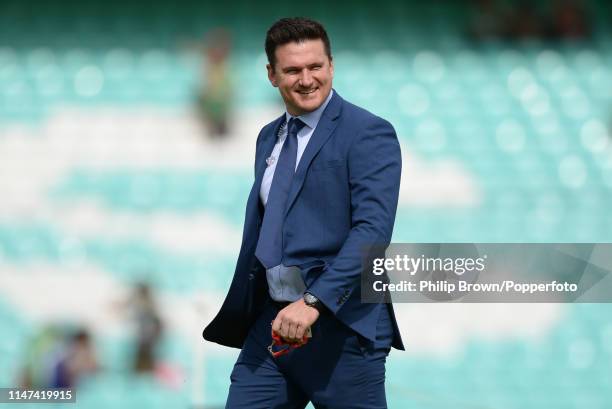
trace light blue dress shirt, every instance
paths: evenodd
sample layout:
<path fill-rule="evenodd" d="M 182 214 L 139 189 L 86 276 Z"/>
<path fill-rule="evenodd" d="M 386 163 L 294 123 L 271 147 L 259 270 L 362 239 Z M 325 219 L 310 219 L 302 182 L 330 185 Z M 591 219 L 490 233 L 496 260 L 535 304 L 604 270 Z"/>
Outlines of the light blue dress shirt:
<path fill-rule="evenodd" d="M 302 298 L 305 287 L 299 268 L 292 266 L 288 267 L 281 264 L 267 270 L 266 272 L 270 295 L 273 300 L 294 302 Z M 287 123 L 293 116 L 286 112 L 286 121 L 279 131 L 278 139 L 270 156 L 267 160 L 268 165 L 265 171 L 260 189 L 260 198 L 264 206 L 266 205 L 274 174 L 276 167 L 276 163 L 284 142 L 287 136 Z M 305 123 L 305 126 L 298 132 L 297 136 L 298 142 L 296 164 L 296 169 L 310 139 L 320 119 L 322 114 L 333 95 L 333 89 L 322 105 L 314 111 L 308 113 L 297 117 Z"/>

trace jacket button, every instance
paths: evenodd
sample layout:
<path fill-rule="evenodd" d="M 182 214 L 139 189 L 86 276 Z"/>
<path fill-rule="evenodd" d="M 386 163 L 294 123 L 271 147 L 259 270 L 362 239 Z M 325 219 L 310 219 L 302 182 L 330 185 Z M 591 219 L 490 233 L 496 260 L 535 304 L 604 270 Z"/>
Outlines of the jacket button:
<path fill-rule="evenodd" d="M 249 273 L 248 278 L 249 280 L 253 280 L 255 277 L 256 276 L 252 273 Z"/>

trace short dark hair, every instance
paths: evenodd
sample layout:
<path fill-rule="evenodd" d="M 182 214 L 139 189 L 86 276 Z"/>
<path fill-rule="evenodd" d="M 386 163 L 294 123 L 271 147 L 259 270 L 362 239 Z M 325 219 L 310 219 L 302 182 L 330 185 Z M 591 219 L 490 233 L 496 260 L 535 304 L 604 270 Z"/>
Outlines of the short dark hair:
<path fill-rule="evenodd" d="M 267 55 L 268 61 L 274 70 L 276 62 L 275 52 L 277 47 L 292 42 L 301 42 L 305 40 L 314 40 L 318 39 L 322 40 L 324 45 L 326 54 L 330 60 L 332 59 L 330 42 L 326 31 L 322 24 L 316 21 L 307 18 L 297 17 L 292 18 L 283 18 L 274 23 L 267 32 L 265 43 L 265 50 Z"/>

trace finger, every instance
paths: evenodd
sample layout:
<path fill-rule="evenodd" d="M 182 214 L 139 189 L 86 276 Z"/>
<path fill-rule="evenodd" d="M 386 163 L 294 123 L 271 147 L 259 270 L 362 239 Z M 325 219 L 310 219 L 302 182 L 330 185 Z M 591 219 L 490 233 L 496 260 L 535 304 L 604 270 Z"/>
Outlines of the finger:
<path fill-rule="evenodd" d="M 294 324 L 290 326 L 288 333 L 289 338 L 294 342 L 298 339 L 297 335 L 296 335 L 299 330 L 299 324 Z"/>
<path fill-rule="evenodd" d="M 301 341 L 304 335 L 305 329 L 303 326 L 299 325 L 298 325 L 296 330 L 295 337 L 296 339 Z"/>
<path fill-rule="evenodd" d="M 289 332 L 290 334 L 291 325 L 289 321 L 284 320 L 281 325 L 281 336 L 286 339 L 289 339 L 290 337 Z"/>
<path fill-rule="evenodd" d="M 275 333 L 279 334 L 281 333 L 281 329 L 282 319 L 279 315 L 277 315 L 272 324 L 272 329 Z"/>

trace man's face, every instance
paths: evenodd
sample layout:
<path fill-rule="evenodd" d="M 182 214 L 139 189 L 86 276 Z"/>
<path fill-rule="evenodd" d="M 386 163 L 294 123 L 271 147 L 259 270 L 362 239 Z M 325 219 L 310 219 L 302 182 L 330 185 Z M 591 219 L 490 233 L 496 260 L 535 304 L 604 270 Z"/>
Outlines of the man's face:
<path fill-rule="evenodd" d="M 278 87 L 290 115 L 297 116 L 313 111 L 323 104 L 332 88 L 333 70 L 333 62 L 328 58 L 322 39 L 306 40 L 302 42 L 292 42 L 277 47 L 275 52 L 276 60 L 275 68 L 267 64 L 268 77 L 273 86 Z"/>

